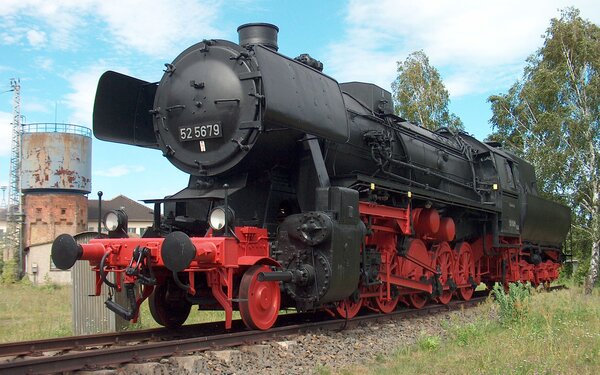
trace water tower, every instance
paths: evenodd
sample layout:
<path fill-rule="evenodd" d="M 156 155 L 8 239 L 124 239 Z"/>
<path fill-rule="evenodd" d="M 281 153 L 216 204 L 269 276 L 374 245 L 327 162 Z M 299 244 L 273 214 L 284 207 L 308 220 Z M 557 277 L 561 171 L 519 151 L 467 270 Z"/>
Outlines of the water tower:
<path fill-rule="evenodd" d="M 24 247 L 53 241 L 58 234 L 67 233 L 74 235 L 87 230 L 87 196 L 91 191 L 91 129 L 79 125 L 48 123 L 37 123 L 23 125 L 22 144 L 22 165 L 21 188 L 23 194 L 24 232 Z"/>

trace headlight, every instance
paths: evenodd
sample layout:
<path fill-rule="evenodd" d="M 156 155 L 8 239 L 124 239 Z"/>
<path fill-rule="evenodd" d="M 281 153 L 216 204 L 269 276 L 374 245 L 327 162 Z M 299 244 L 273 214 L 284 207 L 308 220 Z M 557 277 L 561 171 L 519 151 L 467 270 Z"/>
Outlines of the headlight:
<path fill-rule="evenodd" d="M 105 228 L 109 231 L 113 231 L 117 229 L 118 227 L 118 215 L 114 212 L 108 212 L 105 216 L 104 220 L 104 224 Z"/>
<path fill-rule="evenodd" d="M 225 216 L 225 212 L 224 208 L 220 207 L 216 207 L 211 213 L 209 219 L 209 224 L 213 230 L 220 230 L 224 228 L 226 224 Z"/>
<path fill-rule="evenodd" d="M 124 211 L 120 210 L 114 210 L 106 213 L 104 217 L 103 224 L 107 231 L 112 232 L 119 230 L 123 230 L 127 225 L 127 216 Z"/>
<path fill-rule="evenodd" d="M 225 228 L 229 224 L 233 222 L 234 215 L 231 209 L 229 209 L 227 219 L 225 213 L 225 207 L 217 207 L 212 210 L 209 216 L 209 224 L 212 229 L 216 231 L 219 231 Z"/>

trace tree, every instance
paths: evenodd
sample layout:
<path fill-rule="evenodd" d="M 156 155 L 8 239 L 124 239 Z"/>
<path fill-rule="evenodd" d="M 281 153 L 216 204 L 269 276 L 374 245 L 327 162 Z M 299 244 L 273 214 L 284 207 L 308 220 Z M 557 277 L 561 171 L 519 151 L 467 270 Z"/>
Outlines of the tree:
<path fill-rule="evenodd" d="M 395 112 L 407 120 L 418 123 L 427 129 L 434 130 L 440 127 L 447 127 L 454 131 L 463 129 L 462 121 L 455 115 L 448 112 L 449 95 L 436 68 L 431 66 L 428 58 L 423 51 L 419 50 L 410 54 L 403 63 L 397 62 L 397 69 L 398 75 L 392 86 L 395 104 Z"/>
<path fill-rule="evenodd" d="M 561 11 L 561 17 L 552 19 L 544 37 L 544 44 L 537 52 L 528 58 L 521 82 L 517 81 L 507 93 L 489 97 L 493 113 L 491 121 L 496 132 L 491 138 L 503 140 L 508 147 L 532 162 L 536 166 L 542 190 L 549 195 L 566 199 L 573 209 L 573 228 L 576 236 L 582 239 L 581 243 L 591 243 L 591 252 L 587 249 L 583 255 L 589 255 L 590 266 L 586 283 L 586 293 L 591 293 L 591 289 L 598 278 L 598 269 L 600 262 L 600 37 L 600 27 L 581 18 L 578 9 L 568 8 Z"/>

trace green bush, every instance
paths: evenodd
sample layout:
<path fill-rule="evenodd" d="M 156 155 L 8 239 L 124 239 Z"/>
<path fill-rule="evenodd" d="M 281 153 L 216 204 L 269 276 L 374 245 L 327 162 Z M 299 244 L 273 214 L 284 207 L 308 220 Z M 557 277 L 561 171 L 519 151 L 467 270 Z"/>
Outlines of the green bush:
<path fill-rule="evenodd" d="M 451 337 L 453 337 L 455 342 L 459 347 L 463 347 L 469 345 L 474 344 L 483 337 L 486 331 L 484 325 L 479 321 L 475 322 L 471 322 L 467 324 L 461 326 L 453 327 L 451 333 Z"/>
<path fill-rule="evenodd" d="M 588 258 L 586 259 L 580 260 L 579 266 L 578 267 L 576 271 L 574 272 L 572 277 L 575 284 L 580 286 L 583 285 L 585 279 L 589 271 L 590 265 L 590 259 Z"/>
<path fill-rule="evenodd" d="M 495 284 L 492 291 L 496 302 L 499 306 L 500 321 L 504 325 L 520 322 L 526 317 L 529 311 L 529 303 L 532 289 L 529 283 L 525 284 L 519 282 L 511 283 L 510 282 L 508 292 L 506 292 L 504 286 L 498 283 Z"/>
<path fill-rule="evenodd" d="M 3 283 L 11 284 L 16 282 L 19 280 L 18 273 L 18 265 L 16 259 L 12 258 L 5 262 L 3 266 L 3 271 L 1 279 Z"/>
<path fill-rule="evenodd" d="M 441 344 L 441 338 L 438 336 L 423 335 L 425 336 L 421 336 L 417 342 L 417 346 L 422 350 L 429 351 L 436 351 L 440 348 Z"/>

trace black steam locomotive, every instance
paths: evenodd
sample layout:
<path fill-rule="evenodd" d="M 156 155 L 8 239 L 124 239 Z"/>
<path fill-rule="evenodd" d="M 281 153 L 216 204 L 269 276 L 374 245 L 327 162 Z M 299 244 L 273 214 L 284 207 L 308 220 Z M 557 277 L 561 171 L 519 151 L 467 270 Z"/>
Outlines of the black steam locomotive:
<path fill-rule="evenodd" d="M 269 24 L 248 24 L 238 27 L 240 44 L 222 40 L 205 40 L 183 51 L 166 69 L 158 85 L 109 71 L 100 78 L 94 109 L 94 134 L 99 139 L 160 150 L 171 163 L 190 175 L 188 187 L 171 196 L 155 201 L 155 223 L 141 239 L 124 238 L 122 213 L 111 213 L 106 219 L 109 237 L 78 246 L 69 235 L 60 236 L 53 245 L 53 258 L 58 267 L 70 268 L 77 259 L 88 260 L 103 281 L 109 271 L 124 275 L 115 286 L 127 288 L 131 306 L 124 307 L 107 300 L 107 306 L 127 319 L 135 319 L 139 305 L 148 296 L 153 317 L 161 324 L 174 327 L 185 322 L 191 307 L 226 310 L 226 325 L 231 326 L 231 311 L 237 308 L 250 328 L 268 329 L 274 323 L 280 308 L 292 306 L 303 312 L 323 308 L 350 319 L 363 307 L 387 313 L 401 303 L 419 308 L 429 301 L 447 303 L 455 296 L 468 300 L 479 283 L 527 281 L 537 285 L 557 279 L 562 257 L 562 244 L 570 226 L 570 209 L 539 196 L 532 165 L 492 143 L 483 143 L 466 134 L 443 128 L 433 132 L 395 116 L 391 93 L 373 84 L 359 82 L 339 83 L 322 72 L 323 64 L 306 54 L 293 59 L 277 53 L 277 27 Z M 140 297 L 133 291 L 136 284 L 144 285 Z"/>

